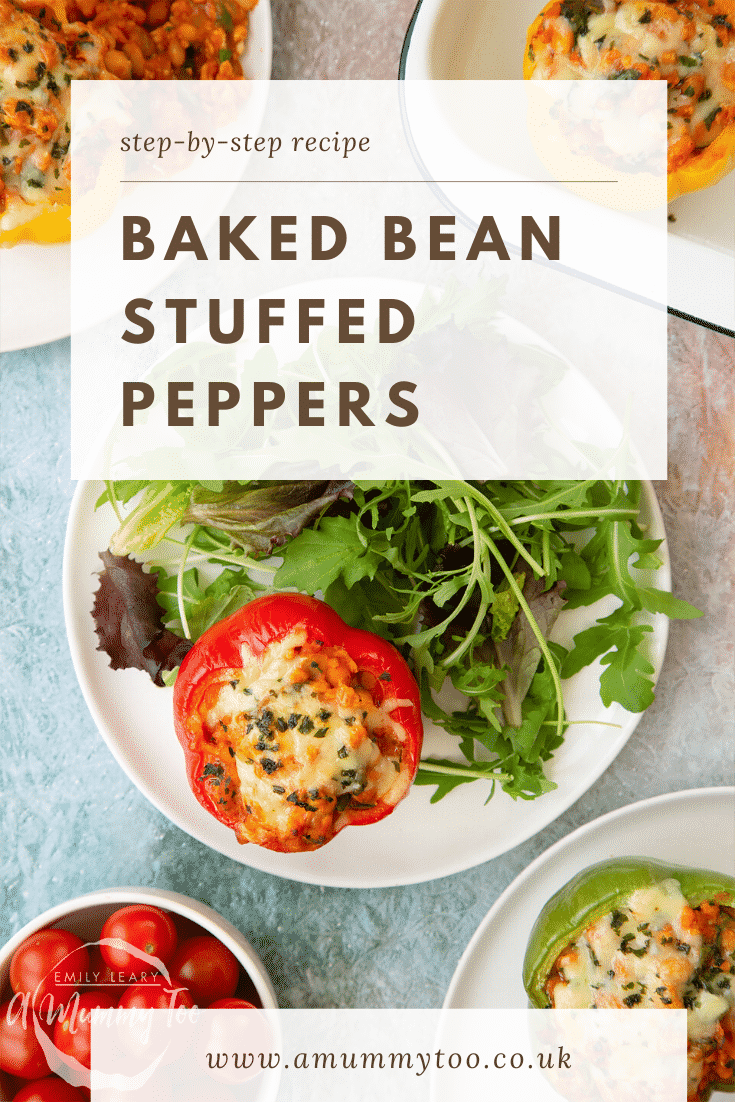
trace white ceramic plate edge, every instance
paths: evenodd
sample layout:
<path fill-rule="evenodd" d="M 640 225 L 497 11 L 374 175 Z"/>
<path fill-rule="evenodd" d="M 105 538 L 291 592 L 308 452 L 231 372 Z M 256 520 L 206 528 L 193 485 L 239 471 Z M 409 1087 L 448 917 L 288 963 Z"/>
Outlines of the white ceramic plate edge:
<path fill-rule="evenodd" d="M 732 294 L 733 278 L 735 274 L 735 251 L 731 248 L 716 249 L 692 239 L 679 229 L 670 226 L 668 268 L 668 304 L 671 309 L 690 315 L 696 321 L 730 331 L 735 330 L 735 300 Z M 404 40 L 399 71 L 399 79 L 414 80 L 433 79 L 432 55 L 436 23 L 448 0 L 418 0 Z M 718 201 L 725 203 L 732 195 L 732 175 L 716 187 Z M 672 207 L 675 217 L 678 208 L 684 214 L 685 208 Z M 543 0 L 538 0 L 538 11 L 543 7 Z M 732 223 L 732 205 L 728 215 Z M 707 189 L 711 198 L 713 189 Z"/>
<path fill-rule="evenodd" d="M 317 855 L 324 857 L 326 867 L 313 869 L 306 863 L 277 861 L 278 856 L 251 846 L 246 859 L 243 849 L 231 854 L 215 842 L 204 827 L 200 829 L 188 819 L 172 810 L 158 795 L 155 788 L 132 768 L 121 747 L 109 734 L 107 720 L 93 691 L 93 680 L 87 671 L 91 627 L 88 608 L 80 608 L 74 593 L 74 539 L 85 509 L 90 508 L 91 484 L 79 483 L 70 510 L 63 559 L 63 599 L 68 641 L 75 670 L 85 700 L 96 725 L 116 761 L 141 792 L 165 818 L 198 841 L 250 867 L 301 882 L 335 887 L 378 888 L 430 881 L 475 867 L 521 844 L 557 818 L 592 786 L 621 750 L 633 732 L 643 713 L 630 714 L 630 726 L 606 743 L 605 753 L 597 757 L 595 769 L 568 789 L 564 789 L 560 806 L 555 806 L 558 790 L 545 798 L 548 811 L 538 822 L 532 814 L 528 818 L 529 826 L 518 833 L 509 844 L 503 842 L 483 848 L 481 855 L 459 849 L 451 861 L 445 860 L 429 871 L 408 868 L 396 873 L 377 872 L 369 862 L 361 862 L 361 879 L 355 882 L 354 873 L 349 876 L 335 867 L 327 847 Z M 657 679 L 663 662 L 668 634 L 668 621 L 660 615 L 657 620 L 655 673 Z M 407 801 L 390 818 L 371 828 L 395 831 L 396 845 L 401 843 L 400 815 L 406 812 Z M 646 482 L 647 501 L 663 532 L 663 521 L 652 487 Z M 668 556 L 659 572 L 660 588 L 669 589 L 671 578 Z M 464 790 L 460 789 L 445 799 L 461 799 Z M 230 832 L 222 826 L 221 831 L 229 838 Z M 428 792 L 419 789 L 428 803 Z M 345 835 L 330 844 L 335 847 Z M 199 804 L 192 806 L 198 814 Z"/>
<path fill-rule="evenodd" d="M 266 1009 L 278 1009 L 278 1000 L 263 964 L 248 941 L 237 928 L 206 904 L 177 892 L 150 887 L 125 886 L 98 890 L 58 904 L 32 919 L 11 937 L 0 951 L 0 955 L 6 963 L 26 938 L 38 931 L 72 919 L 75 912 L 100 906 L 105 907 L 137 903 L 174 908 L 176 913 L 190 919 L 209 931 L 239 957 L 246 971 Z M 0 990 L 7 978 L 0 970 Z"/>
<path fill-rule="evenodd" d="M 39 333 L 33 331 L 39 327 L 37 316 L 32 317 L 29 324 L 18 327 L 10 316 L 16 312 L 12 308 L 5 313 L 5 325 L 9 327 L 12 335 L 8 340 L 4 339 L 2 314 L 0 312 L 0 354 L 14 352 L 51 343 L 68 337 L 71 332 L 71 245 L 63 244 L 58 246 L 20 245 L 12 249 L 0 249 L 0 297 L 5 282 L 12 285 L 32 283 L 36 289 L 30 301 L 44 301 L 46 307 Z M 273 42 L 271 0 L 260 0 L 249 16 L 251 31 L 246 42 L 243 64 L 247 80 L 270 80 Z M 251 49 L 252 42 L 258 44 Z M 44 285 L 39 287 L 39 279 Z"/>
<path fill-rule="evenodd" d="M 724 786 L 708 788 L 688 789 L 663 794 L 623 806 L 594 819 L 561 838 L 538 856 L 511 882 L 494 903 L 476 930 L 461 956 L 451 980 L 443 1004 L 444 1009 L 468 1009 L 465 1003 L 455 1001 L 457 993 L 474 963 L 475 953 L 493 923 L 514 895 L 522 890 L 547 865 L 551 865 L 557 856 L 604 827 L 634 815 L 691 799 L 703 799 L 729 794 L 731 800 L 735 802 L 735 787 Z"/>

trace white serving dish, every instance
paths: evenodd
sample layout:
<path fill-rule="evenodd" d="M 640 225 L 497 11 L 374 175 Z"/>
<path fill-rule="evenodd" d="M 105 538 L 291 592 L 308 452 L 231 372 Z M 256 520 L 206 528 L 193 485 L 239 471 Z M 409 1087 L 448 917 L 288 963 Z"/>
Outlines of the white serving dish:
<path fill-rule="evenodd" d="M 10 962 L 17 949 L 31 935 L 46 928 L 55 927 L 66 930 L 92 942 L 99 938 L 102 925 L 111 914 L 121 907 L 132 904 L 144 904 L 158 907 L 189 920 L 222 942 L 233 954 L 252 983 L 258 998 L 265 1010 L 276 1010 L 278 1006 L 277 998 L 268 975 L 258 955 L 240 931 L 207 905 L 183 895 L 166 890 L 146 887 L 119 887 L 96 891 L 59 904 L 43 913 L 20 929 L 0 950 L 0 1002 L 8 1001 L 12 994 L 9 983 Z M 8 1078 L 0 1071 L 0 1102 L 7 1102 L 12 1096 L 8 1089 Z"/>
<path fill-rule="evenodd" d="M 419 0 L 404 43 L 399 76 L 409 80 L 521 80 L 527 28 L 545 3 L 541 0 Z M 669 228 L 668 307 L 675 312 L 720 329 L 735 329 L 735 177 L 732 173 L 714 186 L 676 200 L 671 206 L 672 221 Z"/>

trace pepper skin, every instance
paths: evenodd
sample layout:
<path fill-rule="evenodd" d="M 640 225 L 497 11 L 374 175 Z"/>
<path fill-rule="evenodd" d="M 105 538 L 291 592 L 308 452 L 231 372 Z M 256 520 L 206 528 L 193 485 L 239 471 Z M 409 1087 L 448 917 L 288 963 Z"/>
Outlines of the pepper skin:
<path fill-rule="evenodd" d="M 625 857 L 601 862 L 581 872 L 561 888 L 544 906 L 531 932 L 523 965 L 523 982 L 532 1005 L 538 1008 L 550 1008 L 550 1002 L 545 987 L 554 964 L 562 950 L 573 942 L 595 920 L 614 910 L 638 889 L 654 886 L 669 878 L 678 881 L 684 896 L 693 908 L 716 898 L 726 906 L 735 906 L 735 878 L 725 874 L 670 865 L 650 858 Z"/>
<path fill-rule="evenodd" d="M 388 816 L 407 793 L 418 769 L 423 733 L 418 685 L 395 647 L 371 633 L 351 628 L 328 606 L 313 597 L 283 592 L 259 598 L 205 632 L 183 661 L 174 688 L 174 716 L 176 732 L 185 754 L 187 775 L 193 793 L 205 809 L 236 832 L 239 842 L 253 841 L 277 852 L 297 852 L 317 849 L 348 825 L 367 825 Z M 386 728 L 362 733 L 363 749 L 375 756 L 375 745 L 396 772 L 383 794 L 361 805 L 359 796 L 367 785 L 340 796 L 321 777 L 315 793 L 314 780 L 287 793 L 280 781 L 287 774 L 293 788 L 295 770 L 310 768 L 287 747 L 292 734 L 286 728 L 284 715 L 274 718 L 279 706 L 277 699 L 269 713 L 258 703 L 257 717 L 237 715 L 212 725 L 211 716 L 228 684 L 234 688 L 249 659 L 262 661 L 270 646 L 293 637 L 305 641 L 295 649 L 298 662 L 302 649 L 316 694 L 325 692 L 337 710 L 329 713 L 335 725 L 355 720 L 340 720 L 340 701 L 367 695 L 378 708 L 390 699 L 401 703 L 391 708 Z M 317 661 L 321 652 L 343 670 L 352 663 L 349 685 L 344 677 L 329 684 Z M 299 744 L 313 762 L 329 743 L 317 729 Z M 259 806 L 243 791 L 237 763 L 244 759 L 256 792 L 264 796 Z M 275 826 L 262 808 L 274 800 L 265 790 L 281 793 Z M 281 698 L 303 687 L 300 676 L 278 685 Z M 258 738 L 258 729 L 263 731 L 262 739 L 252 749 L 246 739 Z M 366 711 L 348 732 L 362 728 Z M 315 827 L 301 809 L 315 813 Z M 242 705 L 253 709 L 253 694 L 246 689 L 251 699 Z M 343 744 L 338 757 L 345 758 L 348 749 Z M 363 768 L 367 778 L 373 766 Z"/>

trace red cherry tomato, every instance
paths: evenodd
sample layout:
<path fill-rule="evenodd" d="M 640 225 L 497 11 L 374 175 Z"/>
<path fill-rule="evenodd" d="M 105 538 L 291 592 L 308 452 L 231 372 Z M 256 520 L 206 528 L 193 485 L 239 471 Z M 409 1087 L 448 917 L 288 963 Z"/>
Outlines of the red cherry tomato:
<path fill-rule="evenodd" d="M 189 1008 L 194 1007 L 194 1002 L 188 991 L 181 984 L 173 982 L 169 983 L 162 975 L 139 981 L 127 988 L 119 1002 L 120 1008 L 151 1009 L 157 1010 L 182 1007 Z"/>
<path fill-rule="evenodd" d="M 170 965 L 169 971 L 174 986 L 187 988 L 199 1006 L 210 1006 L 213 1002 L 233 996 L 239 980 L 239 964 L 233 954 L 214 936 L 197 936 L 184 941 L 179 947 Z"/>
<path fill-rule="evenodd" d="M 102 956 L 112 970 L 125 972 L 130 975 L 137 975 L 150 969 L 131 948 L 143 951 L 150 956 L 156 957 L 167 966 L 174 954 L 178 939 L 175 925 L 170 915 L 156 907 L 148 905 L 130 905 L 120 909 L 110 916 L 102 927 L 101 939 L 116 939 L 123 943 L 118 946 L 100 945 Z"/>
<path fill-rule="evenodd" d="M 73 1086 L 57 1076 L 49 1076 L 29 1083 L 14 1096 L 13 1102 L 83 1102 L 83 1095 Z"/>
<path fill-rule="evenodd" d="M 103 960 L 99 946 L 94 946 L 90 952 L 90 963 L 87 978 L 86 988 L 94 990 L 105 989 L 110 991 L 118 1000 L 130 983 L 127 972 L 113 969 Z"/>
<path fill-rule="evenodd" d="M 178 935 L 179 944 L 190 937 L 201 935 L 207 933 L 204 929 L 187 917 L 179 915 L 172 915 Z"/>
<path fill-rule="evenodd" d="M 23 1079 L 38 1079 L 51 1073 L 42 1048 L 36 1037 L 31 1013 L 24 1015 L 21 1000 L 17 999 L 0 1005 L 0 1069 L 10 1074 Z"/>
<path fill-rule="evenodd" d="M 64 930 L 47 929 L 40 931 L 26 939 L 16 951 L 11 960 L 9 976 L 13 991 L 27 993 L 31 996 L 33 1008 L 46 1019 L 49 1011 L 65 1003 L 77 988 L 84 983 L 89 964 L 89 954 L 81 939 Z"/>
<path fill-rule="evenodd" d="M 117 1006 L 117 996 L 104 990 L 86 992 L 69 1002 L 64 1012 L 57 1020 L 54 1027 L 53 1041 L 55 1046 L 64 1056 L 73 1058 L 85 1067 L 90 1068 L 91 1044 L 91 1025 L 94 1009 L 108 1010 Z"/>
<path fill-rule="evenodd" d="M 232 998 L 224 998 L 216 1001 L 211 1004 L 208 1009 L 257 1009 L 255 1005 L 241 998 L 234 997 Z"/>

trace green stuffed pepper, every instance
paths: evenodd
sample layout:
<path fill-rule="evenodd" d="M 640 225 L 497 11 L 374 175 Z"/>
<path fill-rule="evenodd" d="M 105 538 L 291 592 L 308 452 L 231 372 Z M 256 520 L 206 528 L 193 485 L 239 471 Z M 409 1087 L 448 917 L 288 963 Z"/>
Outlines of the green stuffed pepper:
<path fill-rule="evenodd" d="M 647 858 L 623 857 L 596 864 L 575 876 L 546 903 L 532 930 L 524 960 L 523 981 L 532 1005 L 539 1008 L 686 1008 L 688 1012 L 688 1098 L 700 1102 L 714 1086 L 732 1087 L 735 1059 L 735 878 L 724 874 L 675 866 Z"/>

